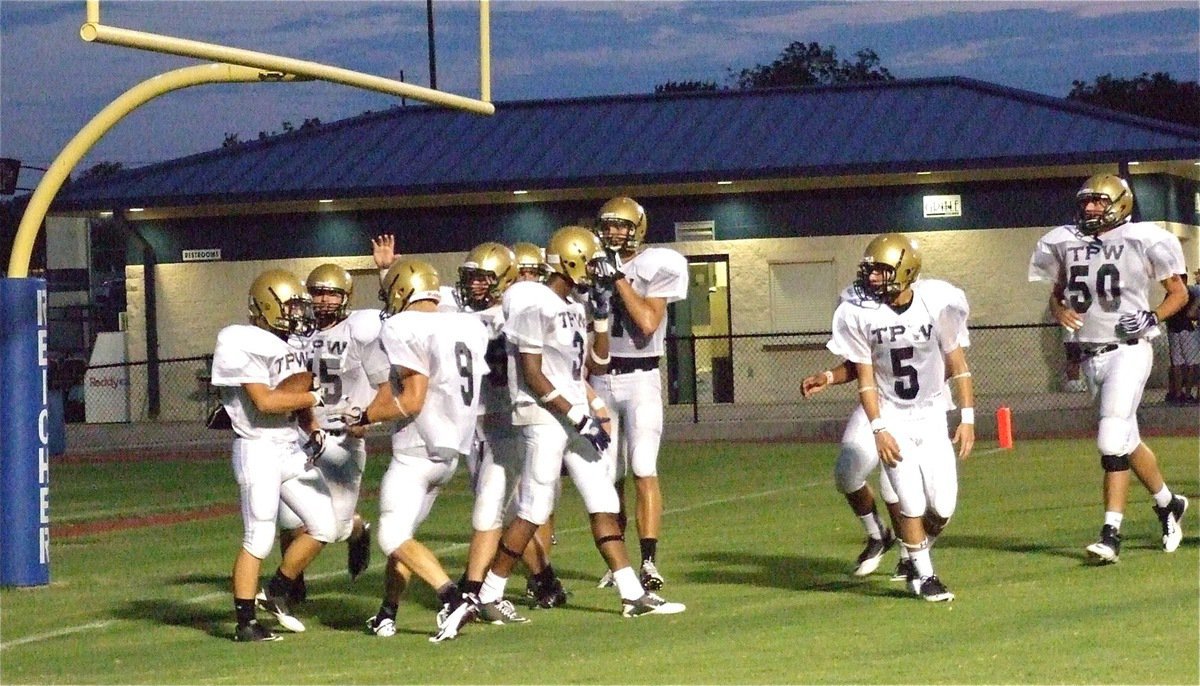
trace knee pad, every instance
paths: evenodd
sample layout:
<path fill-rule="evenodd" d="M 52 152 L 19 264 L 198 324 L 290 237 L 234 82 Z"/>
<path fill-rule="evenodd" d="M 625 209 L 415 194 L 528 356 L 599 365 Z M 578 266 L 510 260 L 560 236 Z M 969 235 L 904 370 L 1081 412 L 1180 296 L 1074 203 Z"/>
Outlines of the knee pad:
<path fill-rule="evenodd" d="M 870 453 L 861 446 L 853 443 L 843 443 L 836 462 L 834 472 L 835 485 L 838 491 L 844 495 L 859 491 L 866 483 L 867 477 L 878 464 L 878 459 L 873 450 L 873 445 Z"/>
<path fill-rule="evenodd" d="M 1101 466 L 1105 472 L 1115 472 L 1128 471 L 1130 468 L 1129 454 L 1115 455 L 1105 454 L 1101 456 Z"/>
<path fill-rule="evenodd" d="M 379 533 L 377 539 L 379 547 L 384 554 L 389 556 L 395 551 L 404 543 L 411 539 L 413 532 L 409 529 L 387 521 L 385 517 L 381 517 L 379 524 Z"/>
<path fill-rule="evenodd" d="M 554 508 L 556 492 L 556 484 L 540 482 L 529 479 L 522 483 L 524 494 L 520 496 L 517 511 L 517 516 L 539 526 L 546 523 Z"/>
<path fill-rule="evenodd" d="M 932 511 L 928 511 L 923 518 L 923 524 L 927 535 L 935 537 L 940 535 L 949 521 L 949 517 L 944 517 Z"/>
<path fill-rule="evenodd" d="M 1137 445 L 1136 434 L 1136 427 L 1131 420 L 1119 417 L 1102 417 L 1099 422 L 1097 437 L 1098 452 L 1102 455 L 1118 456 L 1130 454 Z"/>
<path fill-rule="evenodd" d="M 246 526 L 243 539 L 243 548 L 250 554 L 259 559 L 264 559 L 270 554 L 275 540 L 276 530 L 274 522 L 267 520 L 255 520 Z"/>
<path fill-rule="evenodd" d="M 277 521 L 279 528 L 286 530 L 294 530 L 302 528 L 304 526 L 299 516 L 286 505 L 281 502 L 279 509 Z"/>

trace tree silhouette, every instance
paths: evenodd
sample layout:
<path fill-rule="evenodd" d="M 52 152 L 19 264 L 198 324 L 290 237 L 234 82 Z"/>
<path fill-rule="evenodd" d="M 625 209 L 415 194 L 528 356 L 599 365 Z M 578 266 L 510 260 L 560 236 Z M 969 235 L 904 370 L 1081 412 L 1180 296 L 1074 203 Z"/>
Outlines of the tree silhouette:
<path fill-rule="evenodd" d="M 787 46 L 775 61 L 766 65 L 761 64 L 735 72 L 732 68 L 727 68 L 727 81 L 732 86 L 724 86 L 726 90 L 733 88 L 741 90 L 793 86 L 827 85 L 857 82 L 895 80 L 889 70 L 880 65 L 880 58 L 873 49 L 863 48 L 854 54 L 854 61 L 839 59 L 835 46 L 823 47 L 817 42 L 806 43 L 798 41 Z M 654 93 L 721 90 L 715 81 L 681 80 L 655 85 Z"/>
<path fill-rule="evenodd" d="M 1091 83 L 1076 80 L 1072 82 L 1072 88 L 1067 98 L 1123 112 L 1200 128 L 1200 85 L 1195 81 L 1178 82 L 1165 72 L 1143 73 L 1137 77 L 1129 79 L 1113 77 L 1110 73 L 1100 76 Z"/>

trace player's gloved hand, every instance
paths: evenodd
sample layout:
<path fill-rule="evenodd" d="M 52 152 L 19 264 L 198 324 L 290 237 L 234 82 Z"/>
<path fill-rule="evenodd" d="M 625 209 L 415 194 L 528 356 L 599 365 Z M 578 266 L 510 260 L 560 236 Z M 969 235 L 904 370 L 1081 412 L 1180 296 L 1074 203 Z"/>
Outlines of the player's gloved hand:
<path fill-rule="evenodd" d="M 606 252 L 601 256 L 594 257 L 587 263 L 586 268 L 594 284 L 611 288 L 615 281 L 624 277 L 623 273 L 617 268 L 615 257 Z"/>
<path fill-rule="evenodd" d="M 325 449 L 326 433 L 323 429 L 316 429 L 309 434 L 308 440 L 303 446 L 304 451 L 308 456 L 310 465 L 315 463 L 323 453 Z"/>
<path fill-rule="evenodd" d="M 580 407 L 576 406 L 569 411 L 567 417 L 578 433 L 590 443 L 597 451 L 602 453 L 610 443 L 611 439 L 604 425 L 610 420 L 606 418 L 601 418 L 591 415 Z"/>
<path fill-rule="evenodd" d="M 1132 338 L 1137 336 L 1146 330 L 1158 325 L 1159 321 L 1157 315 L 1152 311 L 1146 310 L 1142 310 L 1137 312 L 1124 314 L 1118 320 L 1116 329 L 1118 334 L 1127 338 Z"/>
<path fill-rule="evenodd" d="M 589 301 L 593 320 L 601 320 L 610 318 L 612 311 L 612 302 L 613 294 L 612 285 L 604 286 L 595 283 L 589 290 Z"/>
<path fill-rule="evenodd" d="M 338 417 L 347 427 L 358 426 L 365 426 L 370 424 L 367 414 L 366 409 L 355 406 L 350 406 L 339 413 Z"/>

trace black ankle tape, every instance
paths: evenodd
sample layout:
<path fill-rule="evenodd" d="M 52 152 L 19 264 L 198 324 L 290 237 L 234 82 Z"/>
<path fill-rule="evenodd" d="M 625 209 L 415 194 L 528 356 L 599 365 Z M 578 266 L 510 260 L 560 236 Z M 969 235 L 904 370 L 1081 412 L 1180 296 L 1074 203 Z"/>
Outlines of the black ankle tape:
<path fill-rule="evenodd" d="M 521 558 L 521 553 L 514 551 L 510 549 L 501 541 L 498 547 L 499 551 L 510 558 L 517 559 Z"/>

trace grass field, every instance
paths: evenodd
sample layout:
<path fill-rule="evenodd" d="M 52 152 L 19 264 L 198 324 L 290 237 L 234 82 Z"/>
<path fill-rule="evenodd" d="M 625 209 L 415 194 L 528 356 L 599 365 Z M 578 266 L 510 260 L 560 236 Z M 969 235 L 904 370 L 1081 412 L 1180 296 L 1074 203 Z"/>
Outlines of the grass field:
<path fill-rule="evenodd" d="M 397 637 L 383 640 L 363 633 L 363 621 L 378 607 L 383 565 L 376 549 L 371 568 L 352 585 L 345 572 L 345 545 L 330 546 L 309 570 L 310 600 L 297 611 L 310 630 L 271 644 L 235 645 L 228 577 L 241 532 L 237 513 L 53 540 L 51 586 L 0 591 L 0 681 L 6 684 L 656 683 L 1015 683 L 1198 684 L 1200 635 L 1199 454 L 1197 438 L 1151 438 L 1170 485 L 1192 498 L 1182 548 L 1170 556 L 1160 551 L 1158 524 L 1143 488 L 1135 488 L 1127 511 L 1121 563 L 1102 568 L 1086 565 L 1082 549 L 1098 533 L 1100 470 L 1091 440 L 1024 441 L 1006 452 L 985 441 L 961 468 L 959 511 L 933 551 L 939 574 L 959 598 L 951 604 L 923 603 L 886 578 L 896 556 L 891 552 L 879 574 L 860 580 L 849 575 L 863 532 L 830 483 L 835 446 L 827 444 L 668 444 L 660 464 L 668 504 L 659 562 L 668 582 L 663 595 L 689 604 L 683 615 L 621 619 L 615 592 L 593 587 L 603 569 L 574 490 L 565 488 L 553 561 L 573 596 L 565 609 L 531 611 L 529 624 L 504 627 L 469 625 L 453 643 L 430 645 L 436 602 L 430 590 L 417 581 L 400 607 Z M 55 524 L 234 504 L 237 494 L 227 460 L 53 465 L 51 512 Z M 421 533 L 455 578 L 465 560 L 470 501 L 462 472 L 439 501 Z M 373 494 L 387 461 L 375 455 L 366 480 Z M 524 577 L 516 574 L 509 593 L 524 590 Z M 364 500 L 365 514 L 378 510 L 373 495 Z M 274 552 L 263 571 L 278 563 Z"/>

